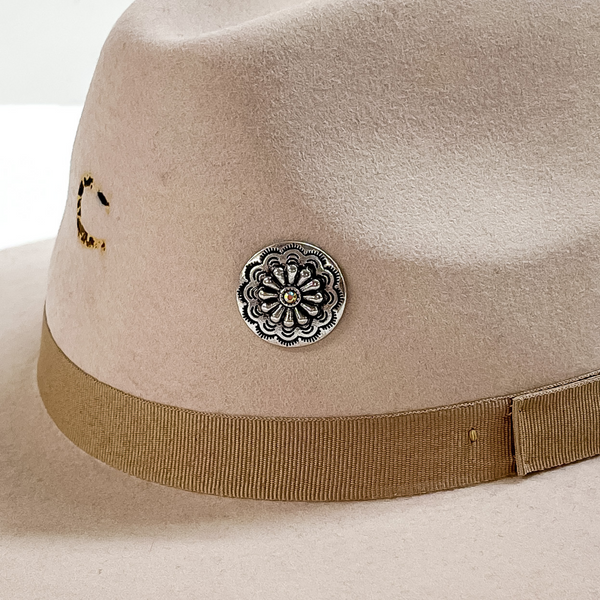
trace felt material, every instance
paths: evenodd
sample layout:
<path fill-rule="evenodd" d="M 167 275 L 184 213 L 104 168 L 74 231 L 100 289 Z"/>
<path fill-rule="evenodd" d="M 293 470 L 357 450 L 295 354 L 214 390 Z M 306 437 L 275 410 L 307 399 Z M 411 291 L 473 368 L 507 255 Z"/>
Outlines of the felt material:
<path fill-rule="evenodd" d="M 599 119 L 600 47 L 597 43 L 600 9 L 598 2 L 487 0 L 338 0 L 301 3 L 277 12 L 284 4 L 230 2 L 216 6 L 188 0 L 137 0 L 115 26 L 103 50 L 84 108 L 74 149 L 66 209 L 50 271 L 47 319 L 60 347 L 82 370 L 127 393 L 196 410 L 269 416 L 327 416 L 369 414 L 424 408 L 508 394 L 573 377 L 600 368 L 600 284 Z M 242 265 L 261 247 L 287 239 L 307 240 L 332 255 L 345 274 L 349 300 L 339 326 L 325 339 L 309 347 L 288 349 L 264 343 L 249 331 L 237 312 L 235 293 Z M 82 221 L 90 235 L 106 240 L 106 252 L 83 247 L 76 235 L 77 185 L 89 173 L 110 203 L 110 215 L 88 189 L 82 199 Z"/>
<path fill-rule="evenodd" d="M 600 594 L 600 518 L 600 457 L 532 475 L 419 496 L 372 502 L 312 503 L 238 500 L 195 494 L 141 481 L 98 462 L 64 438 L 45 411 L 37 390 L 35 375 L 46 285 L 45 277 L 52 241 L 0 251 L 0 597 L 15 600 L 54 600 L 124 598 L 165 599 L 276 600 L 382 599 L 507 600 L 515 597 L 530 600 L 596 599 Z"/>

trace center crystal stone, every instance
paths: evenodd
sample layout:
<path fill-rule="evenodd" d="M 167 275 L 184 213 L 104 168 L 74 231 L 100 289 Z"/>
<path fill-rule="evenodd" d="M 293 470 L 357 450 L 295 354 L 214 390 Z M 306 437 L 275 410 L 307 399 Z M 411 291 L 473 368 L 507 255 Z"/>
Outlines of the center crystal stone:
<path fill-rule="evenodd" d="M 293 306 L 297 304 L 300 300 L 300 296 L 297 289 L 293 288 L 287 288 L 282 291 L 281 296 L 283 303 L 289 306 Z"/>

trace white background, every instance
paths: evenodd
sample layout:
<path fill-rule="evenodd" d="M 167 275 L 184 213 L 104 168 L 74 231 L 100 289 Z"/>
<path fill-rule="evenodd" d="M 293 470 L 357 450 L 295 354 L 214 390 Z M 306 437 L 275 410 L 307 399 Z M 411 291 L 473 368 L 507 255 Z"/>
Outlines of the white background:
<path fill-rule="evenodd" d="M 82 105 L 103 43 L 115 21 L 130 4 L 132 0 L 0 0 L 0 249 L 55 236 L 62 216 L 67 190 L 70 154 Z"/>

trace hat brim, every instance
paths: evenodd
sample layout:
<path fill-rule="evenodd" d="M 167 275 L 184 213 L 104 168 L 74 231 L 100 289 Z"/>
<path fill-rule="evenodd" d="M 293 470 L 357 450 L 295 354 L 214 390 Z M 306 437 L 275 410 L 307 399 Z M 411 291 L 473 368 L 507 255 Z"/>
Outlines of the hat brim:
<path fill-rule="evenodd" d="M 149 483 L 120 472 L 92 458 L 66 439 L 47 414 L 37 390 L 36 371 L 48 266 L 53 240 L 0 251 L 0 530 L 0 598 L 203 598 L 236 599 L 425 598 L 597 598 L 600 594 L 600 457 L 520 478 L 511 478 L 466 488 L 392 500 L 316 503 L 241 500 L 196 494 Z"/>

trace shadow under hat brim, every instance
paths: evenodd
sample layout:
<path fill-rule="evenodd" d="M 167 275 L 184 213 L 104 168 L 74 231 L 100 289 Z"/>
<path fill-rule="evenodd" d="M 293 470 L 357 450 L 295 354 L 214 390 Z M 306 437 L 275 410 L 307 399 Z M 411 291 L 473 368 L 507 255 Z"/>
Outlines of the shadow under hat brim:
<path fill-rule="evenodd" d="M 282 502 L 231 499 L 185 492 L 140 480 L 98 462 L 67 440 L 48 416 L 37 390 L 36 371 L 48 266 L 53 240 L 0 251 L 0 598 L 114 598 L 118 597 L 251 599 L 410 598 L 595 598 L 600 596 L 600 457 L 520 478 L 512 478 L 460 489 L 392 500 L 322 503 Z"/>

